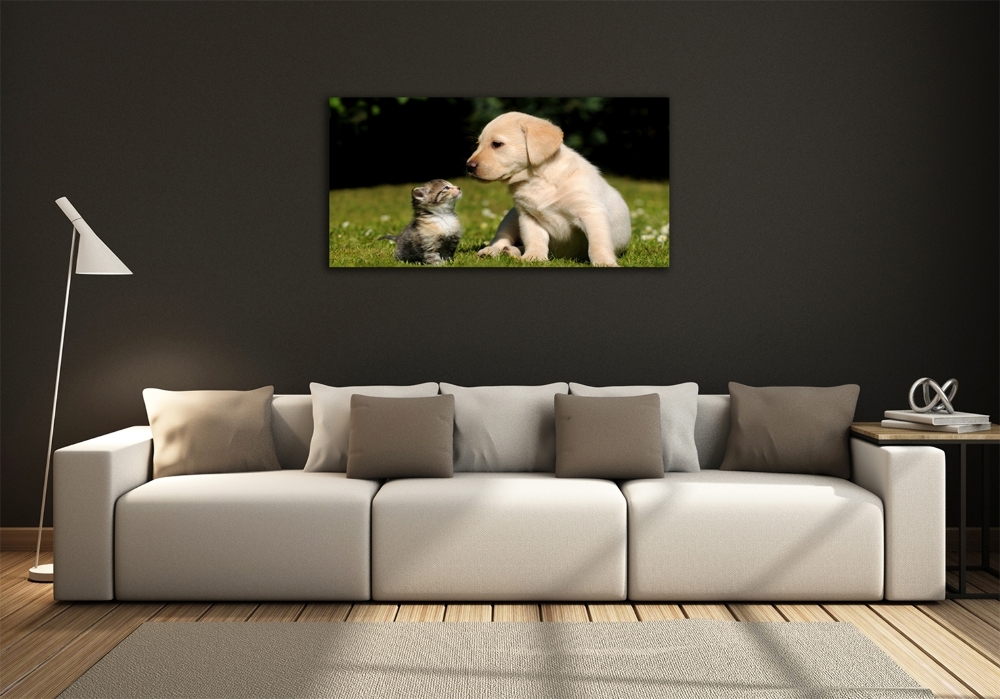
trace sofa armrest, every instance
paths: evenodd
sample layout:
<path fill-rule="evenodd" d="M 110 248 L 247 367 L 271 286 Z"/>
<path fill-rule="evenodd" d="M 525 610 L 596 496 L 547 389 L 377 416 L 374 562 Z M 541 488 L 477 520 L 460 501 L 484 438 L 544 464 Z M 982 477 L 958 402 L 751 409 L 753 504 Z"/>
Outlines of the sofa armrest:
<path fill-rule="evenodd" d="M 945 527 L 945 456 L 943 450 L 928 446 L 880 446 L 852 437 L 853 482 L 882 498 L 885 521 L 885 600 L 944 600 L 946 580 Z"/>
<path fill-rule="evenodd" d="M 151 475 L 152 440 L 150 427 L 131 427 L 57 450 L 54 455 L 53 506 L 54 552 L 55 570 L 53 595 L 58 600 L 110 600 L 114 598 L 114 517 L 115 503 L 120 496 L 148 481 Z"/>

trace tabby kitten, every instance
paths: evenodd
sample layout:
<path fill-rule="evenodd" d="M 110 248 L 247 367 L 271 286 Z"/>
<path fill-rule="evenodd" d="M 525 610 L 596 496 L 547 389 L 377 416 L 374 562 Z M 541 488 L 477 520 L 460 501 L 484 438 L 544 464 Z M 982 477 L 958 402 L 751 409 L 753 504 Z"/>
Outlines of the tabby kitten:
<path fill-rule="evenodd" d="M 442 179 L 435 179 L 413 189 L 411 194 L 414 219 L 397 235 L 383 235 L 378 240 L 388 239 L 396 242 L 394 257 L 399 261 L 419 263 L 430 265 L 441 265 L 453 257 L 462 233 L 460 221 L 454 211 L 455 205 L 462 194 L 461 189 Z"/>

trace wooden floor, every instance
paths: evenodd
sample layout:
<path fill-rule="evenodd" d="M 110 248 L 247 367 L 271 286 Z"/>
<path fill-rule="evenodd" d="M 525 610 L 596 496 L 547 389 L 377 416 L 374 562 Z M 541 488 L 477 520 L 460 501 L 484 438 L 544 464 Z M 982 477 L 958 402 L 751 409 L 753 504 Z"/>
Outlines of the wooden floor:
<path fill-rule="evenodd" d="M 65 603 L 52 600 L 52 585 L 27 582 L 26 573 L 33 563 L 34 553 L 8 552 L 0 553 L 0 697 L 55 697 L 143 622 L 266 622 L 270 621 L 329 622 L 594 621 L 640 621 L 699 618 L 745 621 L 840 621 L 853 623 L 920 683 L 942 697 L 1000 697 L 1000 600 L 963 600 L 913 605 L 905 604 L 421 604 L 169 603 Z M 997 579 L 973 571 L 970 591 L 998 592 Z M 43 562 L 51 562 L 51 553 L 45 553 Z"/>

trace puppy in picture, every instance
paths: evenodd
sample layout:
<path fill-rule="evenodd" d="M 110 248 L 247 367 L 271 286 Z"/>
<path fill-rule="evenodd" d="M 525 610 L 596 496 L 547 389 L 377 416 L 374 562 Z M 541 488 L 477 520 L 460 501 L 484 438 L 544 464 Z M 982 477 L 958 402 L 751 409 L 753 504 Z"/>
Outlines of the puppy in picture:
<path fill-rule="evenodd" d="M 519 112 L 509 112 L 492 120 L 481 132 L 476 150 L 466 163 L 469 175 L 483 181 L 499 181 L 507 183 L 514 205 L 501 222 L 491 243 L 477 253 L 481 256 L 494 256 L 505 253 L 531 261 L 542 261 L 550 258 L 589 259 L 594 266 L 617 266 L 617 258 L 627 247 L 631 238 L 631 221 L 628 207 L 621 194 L 606 181 L 594 165 L 563 143 L 563 132 L 559 127 L 546 120 Z"/>

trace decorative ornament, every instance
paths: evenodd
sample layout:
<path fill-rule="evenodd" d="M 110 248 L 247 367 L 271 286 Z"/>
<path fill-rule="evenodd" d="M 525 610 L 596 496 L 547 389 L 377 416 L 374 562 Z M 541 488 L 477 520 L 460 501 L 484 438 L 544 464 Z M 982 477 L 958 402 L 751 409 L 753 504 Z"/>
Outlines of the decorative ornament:
<path fill-rule="evenodd" d="M 911 387 L 909 394 L 909 403 L 913 411 L 920 413 L 955 413 L 952 403 L 958 389 L 958 380 L 950 379 L 942 386 L 933 380 L 925 377 L 917 380 Z M 918 407 L 914 398 L 914 392 L 918 387 L 922 387 L 925 406 Z M 931 399 L 931 390 L 936 394 Z"/>

